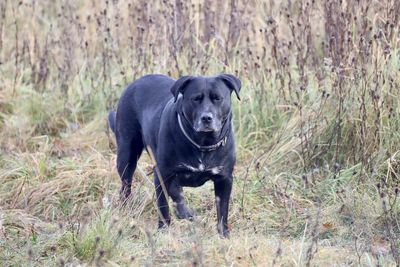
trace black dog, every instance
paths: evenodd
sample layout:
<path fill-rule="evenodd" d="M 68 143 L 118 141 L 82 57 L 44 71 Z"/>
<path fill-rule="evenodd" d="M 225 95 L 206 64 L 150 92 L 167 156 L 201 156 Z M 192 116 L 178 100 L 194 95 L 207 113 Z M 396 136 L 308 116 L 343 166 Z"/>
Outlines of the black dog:
<path fill-rule="evenodd" d="M 121 195 L 125 198 L 130 195 L 132 179 L 138 160 L 144 148 L 149 149 L 153 152 L 157 165 L 154 174 L 154 181 L 159 212 L 159 228 L 170 223 L 170 217 L 167 196 L 169 195 L 176 204 L 176 211 L 178 218 L 192 219 L 192 213 L 185 203 L 182 186 L 197 187 L 211 179 L 214 183 L 217 212 L 217 228 L 219 233 L 227 236 L 229 232 L 227 221 L 229 201 L 232 187 L 232 173 L 236 159 L 234 139 L 231 123 L 232 118 L 231 105 L 231 92 L 235 92 L 238 98 L 241 82 L 237 77 L 227 74 L 223 74 L 214 77 L 203 77 L 185 76 L 176 81 L 167 76 L 161 75 L 147 75 L 137 80 L 127 87 L 119 100 L 117 112 L 111 111 L 109 115 L 109 124 L 116 136 L 118 149 L 117 162 L 117 169 L 122 181 Z"/>

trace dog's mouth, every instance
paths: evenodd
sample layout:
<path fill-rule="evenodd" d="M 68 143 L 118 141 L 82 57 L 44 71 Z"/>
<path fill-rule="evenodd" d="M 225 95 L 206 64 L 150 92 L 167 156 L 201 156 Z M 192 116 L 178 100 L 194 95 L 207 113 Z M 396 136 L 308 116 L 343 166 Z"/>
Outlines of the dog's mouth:
<path fill-rule="evenodd" d="M 196 132 L 203 133 L 207 133 L 216 132 L 217 130 L 211 127 L 201 127 L 203 128 L 196 129 L 195 128 Z"/>
<path fill-rule="evenodd" d="M 214 124 L 216 123 L 208 124 L 204 124 L 200 123 L 194 127 L 194 130 L 198 133 L 215 133 L 220 131 L 221 130 L 220 127 L 217 127 L 219 126 Z"/>
<path fill-rule="evenodd" d="M 219 121 L 215 120 L 211 122 L 202 122 L 201 120 L 197 120 L 192 127 L 193 127 L 194 131 L 198 133 L 209 133 L 207 134 L 219 132 L 221 129 L 221 124 Z"/>

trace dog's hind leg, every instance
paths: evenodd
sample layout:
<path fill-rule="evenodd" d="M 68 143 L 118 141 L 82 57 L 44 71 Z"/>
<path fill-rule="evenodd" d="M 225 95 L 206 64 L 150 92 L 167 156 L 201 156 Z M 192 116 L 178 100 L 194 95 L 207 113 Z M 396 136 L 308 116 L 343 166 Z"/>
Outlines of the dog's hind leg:
<path fill-rule="evenodd" d="M 120 195 L 123 201 L 131 194 L 131 187 L 133 174 L 136 168 L 138 160 L 143 150 L 143 144 L 142 139 L 140 133 L 139 133 L 126 140 L 122 138 L 117 139 L 118 150 L 117 157 L 117 166 L 118 172 L 120 176 L 122 184 L 120 192 Z"/>
<path fill-rule="evenodd" d="M 154 171 L 154 183 L 156 192 L 156 196 L 157 204 L 159 211 L 159 217 L 158 228 L 162 228 L 169 225 L 171 220 L 169 211 L 168 200 L 167 201 L 168 194 L 167 189 L 168 185 L 164 183 L 165 181 L 160 179 L 157 174 L 157 170 L 155 173 Z"/>
<path fill-rule="evenodd" d="M 112 109 L 109 113 L 108 118 L 108 124 L 112 131 L 115 133 L 115 128 L 116 112 L 113 110 Z"/>

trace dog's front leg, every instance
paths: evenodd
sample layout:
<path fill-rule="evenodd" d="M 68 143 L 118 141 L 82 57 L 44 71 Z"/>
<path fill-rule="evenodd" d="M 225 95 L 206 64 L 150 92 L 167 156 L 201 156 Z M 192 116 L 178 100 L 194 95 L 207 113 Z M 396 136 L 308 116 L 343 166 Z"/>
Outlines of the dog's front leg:
<path fill-rule="evenodd" d="M 171 220 L 170 218 L 169 209 L 167 198 L 167 186 L 164 181 L 163 185 L 159 179 L 159 178 L 156 172 L 154 174 L 154 183 L 156 192 L 156 196 L 158 208 L 159 221 L 158 222 L 158 227 L 161 228 L 165 227 L 169 225 Z"/>
<path fill-rule="evenodd" d="M 219 233 L 224 237 L 229 237 L 229 232 L 230 230 L 228 226 L 228 213 L 230 196 L 232 188 L 232 177 L 224 177 L 223 179 L 214 181 L 215 199 L 216 203 L 217 217 L 217 228 Z"/>
<path fill-rule="evenodd" d="M 193 218 L 193 214 L 189 208 L 187 206 L 184 199 L 182 186 L 175 180 L 173 180 L 169 185 L 168 192 L 174 202 L 176 206 L 176 214 L 179 219 L 185 219 L 192 220 Z"/>

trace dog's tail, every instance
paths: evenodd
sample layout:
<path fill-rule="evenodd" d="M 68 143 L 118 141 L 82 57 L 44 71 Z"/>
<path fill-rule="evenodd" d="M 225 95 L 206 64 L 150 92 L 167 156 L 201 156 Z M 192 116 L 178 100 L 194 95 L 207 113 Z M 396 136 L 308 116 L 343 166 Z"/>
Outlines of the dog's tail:
<path fill-rule="evenodd" d="M 109 126 L 114 133 L 115 133 L 115 125 L 116 115 L 116 111 L 112 110 L 109 112 L 108 119 Z"/>

